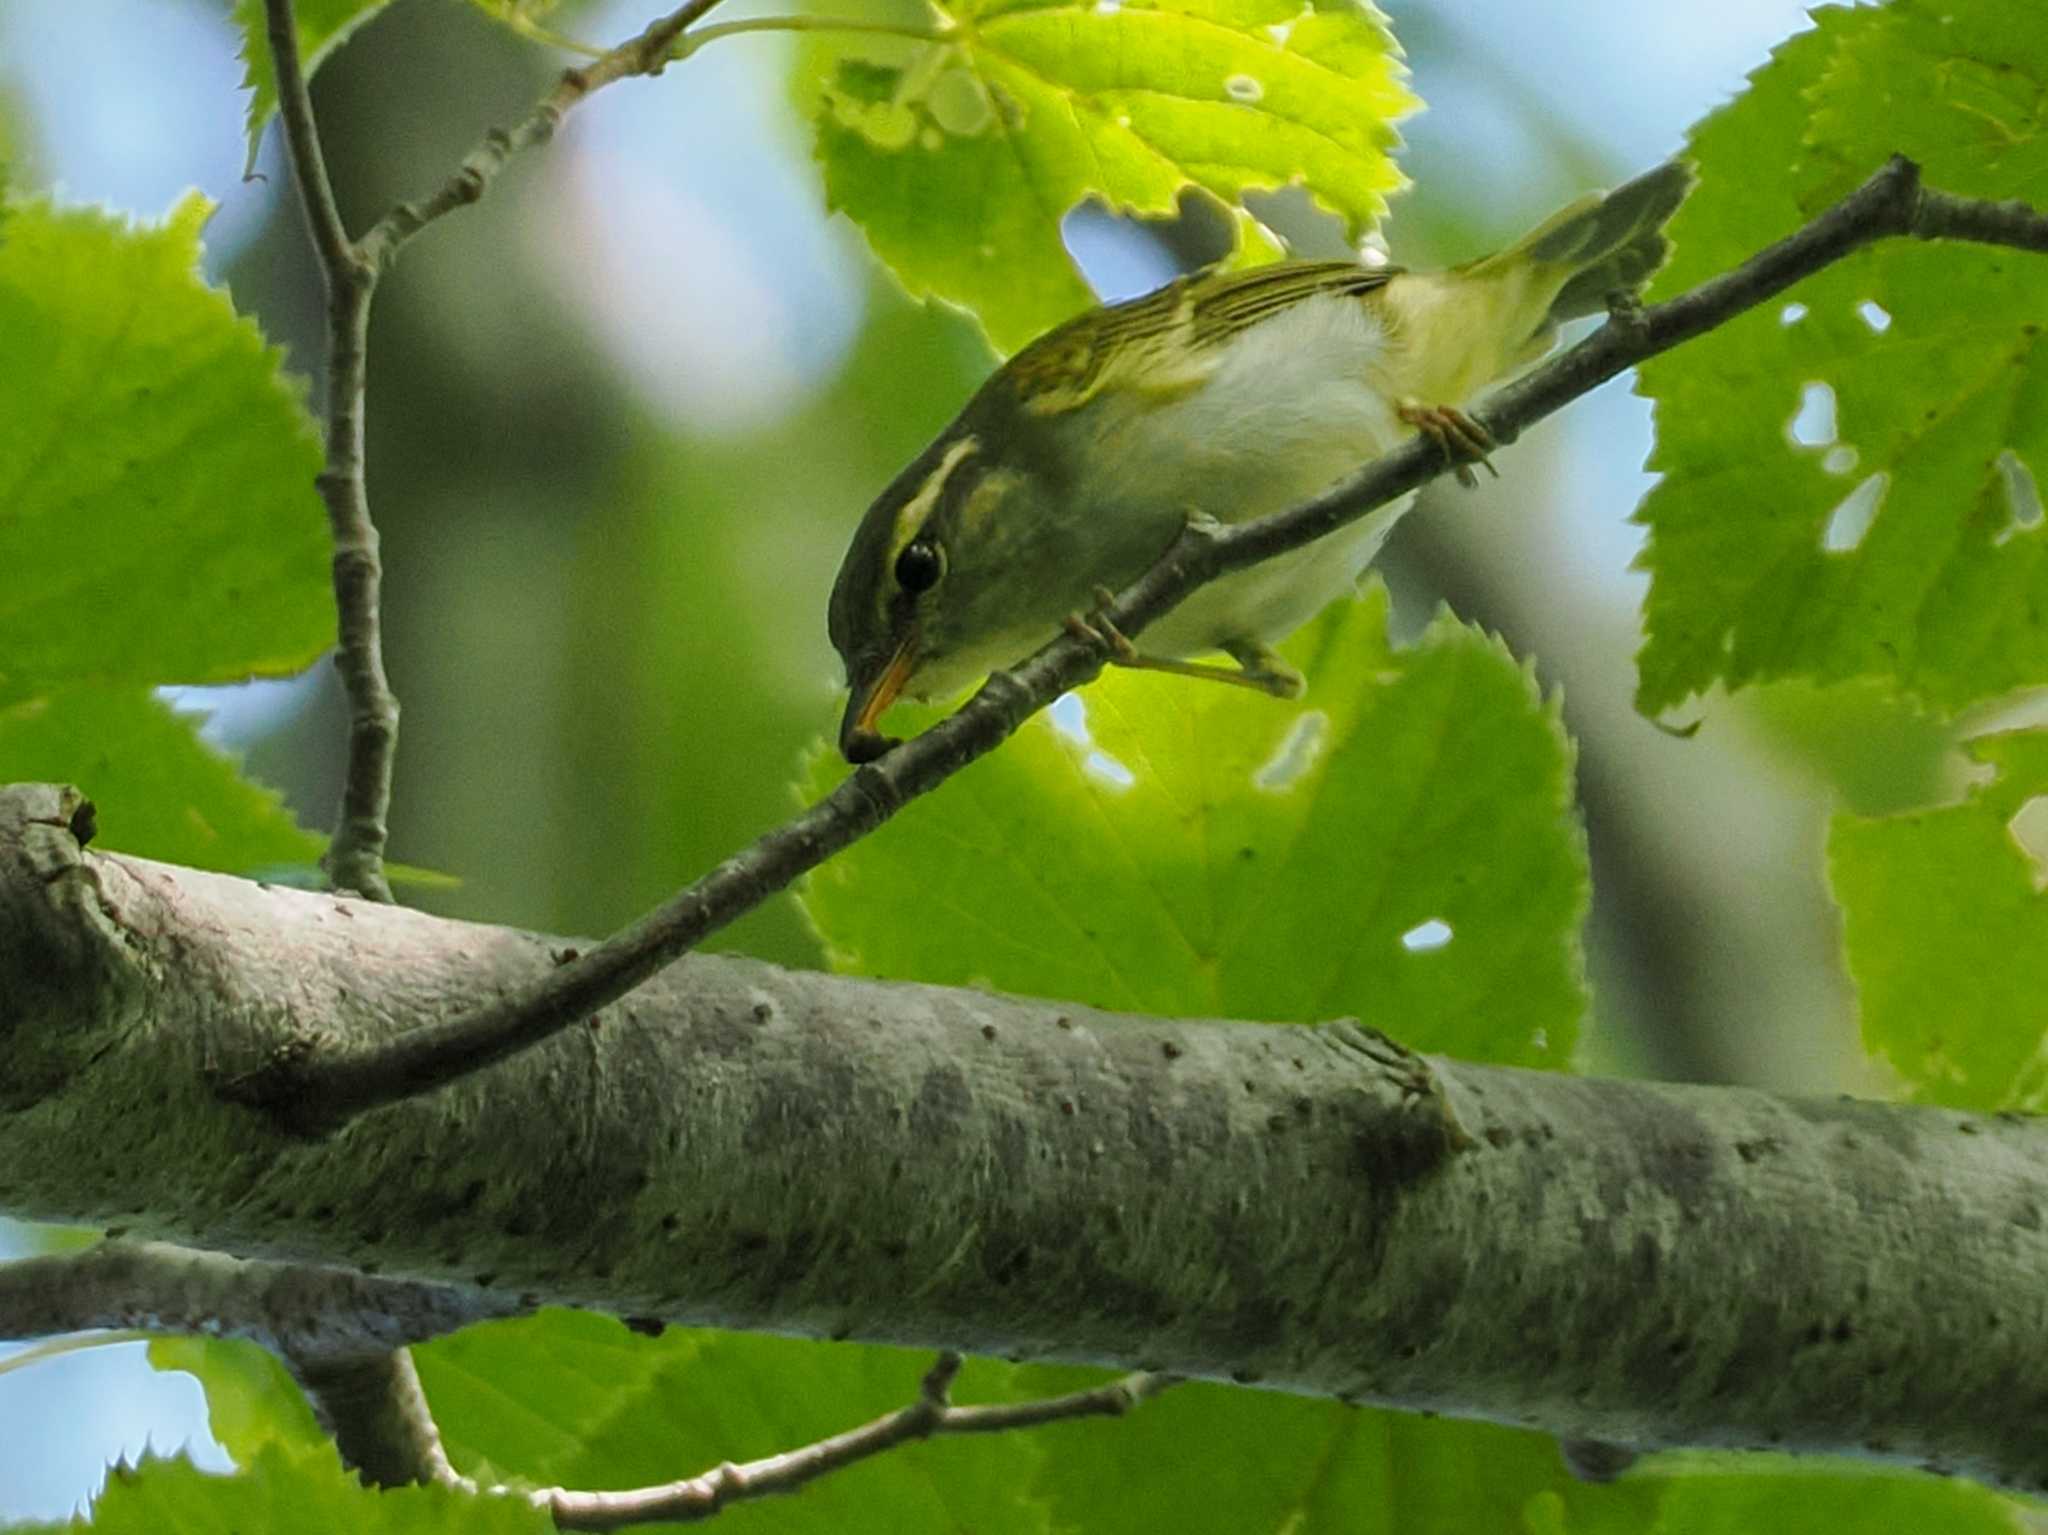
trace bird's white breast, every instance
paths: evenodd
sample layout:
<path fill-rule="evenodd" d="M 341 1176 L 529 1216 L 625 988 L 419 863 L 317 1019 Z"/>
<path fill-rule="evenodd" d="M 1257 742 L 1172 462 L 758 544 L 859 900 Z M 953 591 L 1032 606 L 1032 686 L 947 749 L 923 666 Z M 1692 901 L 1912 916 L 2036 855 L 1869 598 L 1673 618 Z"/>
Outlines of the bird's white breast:
<path fill-rule="evenodd" d="M 1186 517 L 1200 512 L 1228 524 L 1270 514 L 1310 499 L 1407 437 L 1386 381 L 1390 339 L 1371 300 L 1322 294 L 1302 301 L 1222 343 L 1206 384 L 1168 402 L 1122 401 L 1104 412 L 1094 493 L 1100 497 L 1099 516 L 1132 516 L 1134 509 L 1159 522 L 1167 540 Z M 1278 640 L 1350 588 L 1412 496 L 1379 510 L 1311 545 L 1210 584 L 1145 632 L 1143 648 L 1163 655 L 1191 656 L 1233 639 Z"/>

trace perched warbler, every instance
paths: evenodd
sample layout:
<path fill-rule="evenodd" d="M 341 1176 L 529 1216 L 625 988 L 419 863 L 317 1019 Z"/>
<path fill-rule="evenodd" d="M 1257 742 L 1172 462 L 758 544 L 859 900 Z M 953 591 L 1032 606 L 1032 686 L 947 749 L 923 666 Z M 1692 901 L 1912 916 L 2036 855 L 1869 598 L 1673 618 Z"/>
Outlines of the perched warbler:
<path fill-rule="evenodd" d="M 830 597 L 829 628 L 852 687 L 839 739 L 849 761 L 870 761 L 894 745 L 876 726 L 897 697 L 942 698 L 992 670 L 1019 662 L 1093 605 L 1149 568 L 1195 515 L 1236 523 L 1299 504 L 1417 432 L 1432 435 L 1459 464 L 1483 457 L 1489 442 L 1457 406 L 1546 353 L 1561 322 L 1599 312 L 1617 295 L 1634 295 L 1668 254 L 1662 228 L 1692 185 L 1691 170 L 1671 162 L 1608 193 L 1584 196 L 1499 254 L 1429 274 L 1336 261 L 1298 261 L 1183 278 L 1145 297 L 1084 312 L 1018 352 L 989 379 L 954 420 L 876 499 L 857 528 Z M 1203 586 L 1145 631 L 1143 653 L 1110 629 L 1113 660 L 1299 695 L 1304 682 L 1270 647 L 1351 587 L 1413 498 L 1411 494 L 1302 547 Z M 1204 652 L 1224 652 L 1236 666 L 1188 661 Z"/>

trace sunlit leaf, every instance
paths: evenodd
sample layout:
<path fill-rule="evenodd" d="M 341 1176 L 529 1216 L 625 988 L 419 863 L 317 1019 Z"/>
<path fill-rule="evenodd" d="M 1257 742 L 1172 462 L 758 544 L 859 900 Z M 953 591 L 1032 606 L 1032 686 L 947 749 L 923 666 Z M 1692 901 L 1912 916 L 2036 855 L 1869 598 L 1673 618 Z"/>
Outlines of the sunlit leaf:
<path fill-rule="evenodd" d="M 1310 680 L 1307 698 L 1290 706 L 1244 690 L 1113 671 L 1082 693 L 1087 739 L 1040 715 L 1010 743 L 811 876 L 802 896 L 839 969 L 1053 996 L 1128 1010 L 1295 1021 L 1354 1015 L 1418 1048 L 1537 1066 L 1568 1063 L 1585 1003 L 1577 936 L 1587 897 L 1586 857 L 1571 801 L 1571 753 L 1551 704 L 1496 641 L 1443 617 L 1413 650 L 1388 650 L 1383 590 L 1340 605 L 1285 647 Z M 823 792 L 842 770 L 821 761 L 811 791 Z"/>
<path fill-rule="evenodd" d="M 547 1535 L 556 1527 L 545 1514 L 516 1499 L 478 1497 L 442 1487 L 369 1488 L 341 1466 L 331 1451 L 296 1455 L 272 1444 L 258 1452 L 250 1465 L 233 1475 L 207 1474 L 181 1458 L 146 1457 L 139 1465 L 113 1467 L 87 1518 L 58 1525 L 28 1524 L 11 1527 L 23 1531 L 91 1530 L 108 1535 L 245 1535 L 255 1531 L 347 1531 L 365 1535 Z"/>
<path fill-rule="evenodd" d="M 1048 1432 L 1041 1490 L 1052 1506 L 1058 1528 L 1070 1531 L 1152 1530 L 1289 1532 L 1298 1535 L 1405 1535 L 1414 1531 L 1501 1532 L 1505 1535 L 1636 1535 L 1650 1527 L 1664 1489 L 1651 1479 L 1595 1487 L 1574 1480 L 1551 1436 L 1256 1391 L 1184 1385 L 1113 1425 L 1080 1423 Z M 1029 1369 L 1022 1374 L 1036 1388 L 1069 1384 L 1078 1372 Z"/>
<path fill-rule="evenodd" d="M 1416 107 L 1384 16 L 1364 0 L 1118 0 L 1057 4 L 1023 0 L 971 0 L 931 10 L 938 41 L 893 47 L 863 39 L 867 57 L 846 58 L 821 94 L 817 146 L 831 206 L 846 211 L 913 295 L 933 294 L 973 310 L 1000 348 L 1012 349 L 1088 304 L 1089 294 L 1061 241 L 1060 219 L 1092 196 L 1118 211 L 1164 215 L 1184 191 L 1201 190 L 1235 211 L 1238 240 L 1264 241 L 1243 202 L 1245 192 L 1299 183 L 1359 236 L 1376 225 L 1403 179 L 1392 160 L 1396 121 Z"/>
<path fill-rule="evenodd" d="M 241 776 L 234 761 L 198 738 L 196 725 L 138 688 L 74 686 L 0 710 L 0 763 L 10 781 L 73 782 L 97 803 L 98 832 L 95 846 L 190 866 L 250 875 L 278 866 L 313 867 L 324 842 L 301 828 L 276 793 Z"/>
<path fill-rule="evenodd" d="M 1885 816 L 1836 815 L 1831 828 L 1828 865 L 1835 896 L 1843 908 L 1847 963 L 1857 987 L 1865 1043 L 1896 1066 L 1920 1097 L 1965 1108 L 2033 1108 L 2048 1104 L 2048 1075 L 2041 1049 L 2048 1032 L 2048 732 L 2038 730 L 1989 736 L 1970 743 L 1969 754 L 1994 772 L 1955 804 Z"/>
<path fill-rule="evenodd" d="M 181 202 L 162 225 L 137 226 L 103 212 L 29 202 L 12 206 L 0 243 L 0 571 L 0 707 L 75 683 L 196 683 L 302 670 L 333 638 L 326 523 L 313 486 L 321 455 L 297 385 L 280 374 L 280 355 L 198 273 L 198 234 L 209 207 L 196 195 Z"/>
<path fill-rule="evenodd" d="M 239 1467 L 252 1466 L 266 1447 L 279 1445 L 293 1454 L 333 1454 L 331 1441 L 316 1420 L 304 1394 L 276 1356 L 255 1343 L 240 1340 L 166 1336 L 151 1340 L 147 1353 L 152 1366 L 161 1371 L 189 1373 L 203 1386 L 211 1435 Z"/>
<path fill-rule="evenodd" d="M 2025 1528 L 2015 1504 L 1967 1480 L 1930 1477 L 1922 1473 L 1824 1463 L 1748 1459 L 1740 1462 L 1716 1458 L 1689 1474 L 1670 1476 L 1661 1518 L 1651 1528 L 1655 1535 L 1754 1535 L 1765 1530 L 1826 1530 L 1832 1535 L 1890 1535 L 1909 1530 L 1919 1535 L 2015 1535 Z"/>
<path fill-rule="evenodd" d="M 2048 471 L 2048 292 L 2038 257 L 1991 247 L 1892 240 L 1834 265 L 1774 303 L 1643 367 L 1641 389 L 1656 401 L 1655 469 L 1664 475 L 1638 514 L 1651 530 L 1645 562 L 1652 574 L 1638 703 L 1653 712 L 1711 685 L 1799 675 L 1821 681 L 1880 675 L 1947 709 L 2048 679 L 2048 535 L 2040 510 L 2040 476 Z M 1678 254 L 1659 286 L 1666 294 L 1724 269 L 1795 227 L 1899 151 L 1921 160 L 1929 185 L 1976 197 L 2038 196 L 2048 181 L 2048 14 L 1984 0 L 1903 1 L 1883 8 L 1818 12 L 1819 28 L 1784 45 L 1742 96 L 1693 132 L 1702 184 L 1671 226 Z"/>

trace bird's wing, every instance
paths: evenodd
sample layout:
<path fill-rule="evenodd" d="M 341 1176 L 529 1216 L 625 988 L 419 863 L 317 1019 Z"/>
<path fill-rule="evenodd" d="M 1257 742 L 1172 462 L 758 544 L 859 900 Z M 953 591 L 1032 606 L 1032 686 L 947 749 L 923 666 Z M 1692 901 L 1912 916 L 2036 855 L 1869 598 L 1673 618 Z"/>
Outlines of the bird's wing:
<path fill-rule="evenodd" d="M 1017 355 L 1006 370 L 1027 413 L 1053 416 L 1079 407 L 1108 390 L 1124 390 L 1164 400 L 1180 396 L 1203 384 L 1221 356 L 1222 344 L 1242 331 L 1309 298 L 1322 295 L 1357 296 L 1380 290 L 1398 268 L 1369 268 L 1347 261 L 1294 261 L 1233 272 L 1182 278 L 1144 297 L 1088 311 L 1043 336 Z"/>

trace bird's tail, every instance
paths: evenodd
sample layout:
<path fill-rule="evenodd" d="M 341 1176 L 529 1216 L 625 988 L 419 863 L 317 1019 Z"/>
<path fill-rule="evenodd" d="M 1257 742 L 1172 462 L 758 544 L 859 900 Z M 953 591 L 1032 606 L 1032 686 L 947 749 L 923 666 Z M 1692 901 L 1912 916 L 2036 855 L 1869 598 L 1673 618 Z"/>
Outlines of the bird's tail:
<path fill-rule="evenodd" d="M 1683 162 L 1672 160 L 1606 193 L 1593 193 L 1570 204 L 1511 247 L 1468 265 L 1464 275 L 1481 279 L 1525 268 L 1550 269 L 1560 283 L 1538 331 L 1545 334 L 1563 322 L 1604 311 L 1611 293 L 1638 291 L 1669 257 L 1669 242 L 1662 230 L 1695 183 L 1693 169 Z"/>

